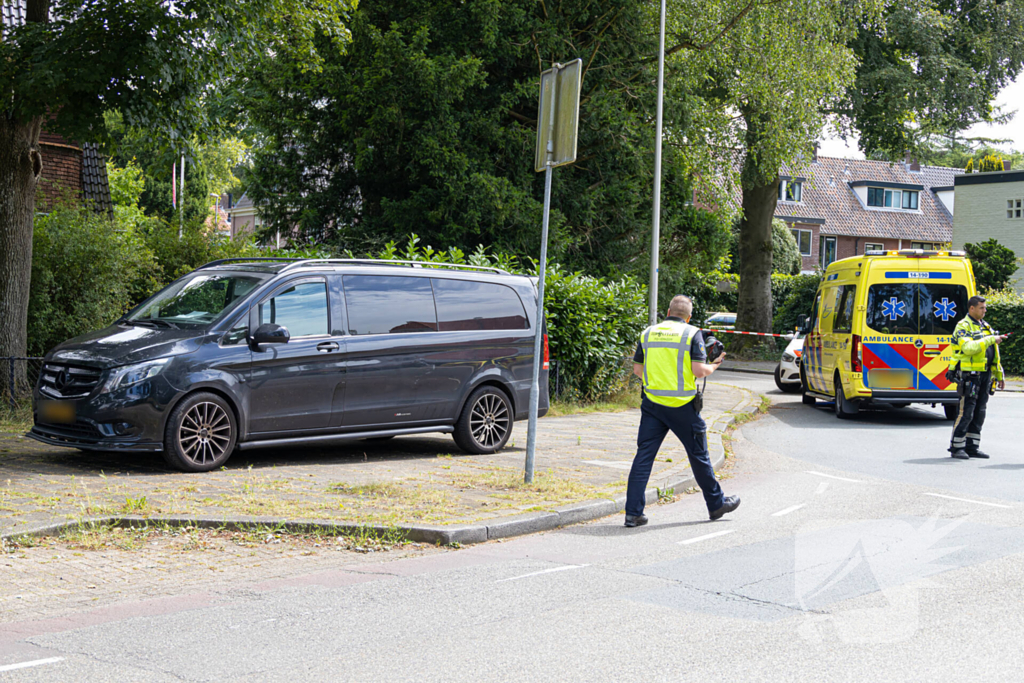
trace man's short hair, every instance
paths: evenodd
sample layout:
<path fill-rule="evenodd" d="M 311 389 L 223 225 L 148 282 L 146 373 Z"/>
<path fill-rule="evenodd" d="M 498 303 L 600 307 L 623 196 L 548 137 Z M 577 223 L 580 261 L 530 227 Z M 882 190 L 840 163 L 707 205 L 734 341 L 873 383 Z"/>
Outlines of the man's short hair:
<path fill-rule="evenodd" d="M 692 314 L 693 306 L 692 300 L 688 297 L 684 295 L 677 295 L 671 300 L 669 308 L 669 315 L 679 317 L 685 320 L 690 318 Z"/>
<path fill-rule="evenodd" d="M 983 296 L 975 295 L 970 298 L 968 302 L 968 307 L 969 309 L 987 301 Z"/>

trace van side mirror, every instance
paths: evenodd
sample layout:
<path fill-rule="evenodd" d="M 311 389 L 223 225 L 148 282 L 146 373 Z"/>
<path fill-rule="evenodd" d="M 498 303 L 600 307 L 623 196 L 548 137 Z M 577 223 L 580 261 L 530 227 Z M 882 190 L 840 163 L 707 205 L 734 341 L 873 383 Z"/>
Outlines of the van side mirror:
<path fill-rule="evenodd" d="M 288 343 L 290 339 L 290 333 L 286 327 L 272 323 L 264 323 L 258 327 L 253 335 L 252 340 L 254 345 L 265 344 L 269 344 Z"/>
<path fill-rule="evenodd" d="M 797 327 L 800 332 L 807 333 L 808 316 L 802 314 L 797 317 Z"/>

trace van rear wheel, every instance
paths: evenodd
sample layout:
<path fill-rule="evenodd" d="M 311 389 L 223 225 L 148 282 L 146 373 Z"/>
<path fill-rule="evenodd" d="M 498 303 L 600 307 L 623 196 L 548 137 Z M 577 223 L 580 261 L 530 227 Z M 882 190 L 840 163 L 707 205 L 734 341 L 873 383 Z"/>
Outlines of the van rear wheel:
<path fill-rule="evenodd" d="M 504 447 L 511 435 L 513 418 L 511 403 L 504 392 L 494 386 L 484 386 L 475 390 L 467 401 L 455 426 L 453 437 L 458 447 L 465 452 L 472 454 L 490 454 L 498 451 Z"/>
<path fill-rule="evenodd" d="M 843 419 L 848 419 L 854 417 L 858 412 L 858 407 L 857 403 L 846 399 L 840 377 L 837 373 L 834 384 L 835 390 L 835 412 L 838 418 Z"/>

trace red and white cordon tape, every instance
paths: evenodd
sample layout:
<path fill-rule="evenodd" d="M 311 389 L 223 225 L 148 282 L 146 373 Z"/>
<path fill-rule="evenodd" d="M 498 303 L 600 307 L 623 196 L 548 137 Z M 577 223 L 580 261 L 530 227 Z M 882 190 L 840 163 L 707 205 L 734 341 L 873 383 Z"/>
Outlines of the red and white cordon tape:
<path fill-rule="evenodd" d="M 789 339 L 794 339 L 794 334 L 788 334 L 763 333 L 746 331 L 732 330 L 720 328 L 702 328 L 703 331 L 707 331 L 719 333 L 724 333 L 745 335 L 767 337 L 775 337 Z"/>

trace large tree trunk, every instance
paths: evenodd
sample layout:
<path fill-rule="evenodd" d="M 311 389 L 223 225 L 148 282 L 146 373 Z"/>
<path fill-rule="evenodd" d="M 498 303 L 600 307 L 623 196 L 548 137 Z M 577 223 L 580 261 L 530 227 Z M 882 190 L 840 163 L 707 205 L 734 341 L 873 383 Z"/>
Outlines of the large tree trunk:
<path fill-rule="evenodd" d="M 0 356 L 25 356 L 27 343 L 27 318 L 31 276 L 33 221 L 37 183 L 42 171 L 42 158 L 39 148 L 39 137 L 42 118 L 36 117 L 28 120 L 10 119 L 0 111 Z M 18 364 L 23 374 L 24 365 Z"/>
<path fill-rule="evenodd" d="M 743 111 L 746 124 L 746 153 L 741 174 L 743 216 L 741 220 L 738 249 L 740 278 L 738 295 L 736 328 L 742 330 L 771 333 L 772 315 L 771 278 L 773 264 L 772 243 L 772 222 L 777 202 L 779 179 L 777 171 L 766 175 L 757 162 L 757 156 L 762 136 L 761 128 L 762 120 L 755 112 Z M 754 339 L 750 337 L 740 337 L 745 340 Z"/>

